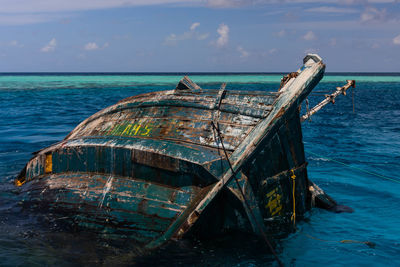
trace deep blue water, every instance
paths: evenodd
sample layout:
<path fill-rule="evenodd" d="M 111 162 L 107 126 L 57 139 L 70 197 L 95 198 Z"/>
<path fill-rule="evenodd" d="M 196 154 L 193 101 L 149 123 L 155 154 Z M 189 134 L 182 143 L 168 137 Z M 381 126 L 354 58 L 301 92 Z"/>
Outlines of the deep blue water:
<path fill-rule="evenodd" d="M 34 75 L 17 75 L 1 74 L 0 80 L 0 266 L 31 266 L 56 265 L 60 266 L 93 265 L 144 265 L 253 266 L 276 265 L 271 254 L 261 241 L 251 236 L 238 235 L 221 236 L 209 241 L 183 240 L 156 251 L 149 255 L 143 255 L 126 240 L 115 241 L 105 240 L 89 232 L 60 227 L 51 214 L 40 214 L 22 210 L 19 204 L 19 197 L 12 181 L 31 156 L 31 153 L 62 139 L 81 121 L 97 111 L 131 95 L 164 89 L 172 89 L 181 76 L 173 75 L 88 75 Z M 352 265 L 361 266 L 400 265 L 400 217 L 399 213 L 400 191 L 400 76 L 396 74 L 353 74 L 360 79 L 355 90 L 355 113 L 352 112 L 351 94 L 339 97 L 334 105 L 329 105 L 303 124 L 303 135 L 310 178 L 340 203 L 354 208 L 354 213 L 331 213 L 324 210 L 314 209 L 307 214 L 307 219 L 297 224 L 298 231 L 281 240 L 277 240 L 277 252 L 280 259 L 288 266 L 333 266 Z M 228 81 L 228 90 L 276 90 L 279 85 L 279 75 L 247 74 L 240 75 L 208 74 L 193 77 L 204 88 L 219 88 L 219 80 Z M 328 75 L 313 92 L 331 90 L 343 84 L 346 77 L 338 75 Z M 341 240 L 371 241 L 377 245 L 373 248 L 361 243 L 340 243 Z M 321 95 L 314 94 L 309 97 L 312 106 L 322 99 Z M 363 172 L 358 169 L 378 174 L 378 176 Z M 348 167 L 334 161 L 339 161 L 352 167 Z"/>

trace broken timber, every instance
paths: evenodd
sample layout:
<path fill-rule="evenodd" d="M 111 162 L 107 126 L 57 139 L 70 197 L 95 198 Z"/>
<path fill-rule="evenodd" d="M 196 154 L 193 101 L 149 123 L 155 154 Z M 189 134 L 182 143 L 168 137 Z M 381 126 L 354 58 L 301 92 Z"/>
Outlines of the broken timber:
<path fill-rule="evenodd" d="M 178 239 L 188 235 L 209 236 L 229 230 L 245 231 L 260 235 L 264 232 L 274 233 L 274 222 L 289 220 L 294 210 L 299 218 L 311 207 L 309 190 L 311 183 L 308 179 L 302 138 L 299 108 L 302 102 L 323 77 L 325 66 L 318 55 L 312 54 L 306 56 L 300 69 L 286 77 L 277 92 L 227 90 L 224 83 L 219 90 L 203 89 L 185 76 L 173 90 L 155 92 L 129 97 L 93 115 L 81 123 L 62 141 L 37 152 L 14 181 L 21 189 L 26 207 L 50 208 L 52 212 L 60 211 L 69 213 L 77 225 L 97 230 L 109 236 L 122 235 L 132 238 L 145 249 L 157 248 L 172 239 Z M 296 176 L 295 184 L 290 175 Z"/>
<path fill-rule="evenodd" d="M 335 92 L 329 95 L 326 95 L 326 98 L 305 114 L 301 117 L 301 122 L 303 122 L 308 119 L 322 108 L 329 103 L 335 103 L 335 98 L 339 95 L 341 94 L 346 95 L 346 91 L 351 87 L 355 88 L 355 81 L 353 80 L 347 80 L 347 84 L 341 87 L 337 87 Z M 353 107 L 354 107 L 354 99 L 353 101 Z M 353 108 L 353 112 L 354 112 L 354 108 Z"/>

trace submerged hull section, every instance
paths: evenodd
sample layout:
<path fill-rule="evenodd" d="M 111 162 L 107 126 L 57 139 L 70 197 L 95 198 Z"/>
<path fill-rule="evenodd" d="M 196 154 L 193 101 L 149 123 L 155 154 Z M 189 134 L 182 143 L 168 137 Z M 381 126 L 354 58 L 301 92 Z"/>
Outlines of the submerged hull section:
<path fill-rule="evenodd" d="M 174 90 L 150 93 L 128 98 L 95 114 L 81 123 L 62 141 L 36 153 L 15 181 L 20 186 L 28 205 L 46 207 L 58 212 L 68 213 L 78 225 L 96 229 L 110 235 L 121 234 L 131 237 L 146 248 L 158 247 L 170 239 L 179 238 L 190 233 L 200 235 L 217 233 L 229 229 L 239 229 L 259 234 L 271 230 L 275 221 L 287 220 L 295 214 L 302 215 L 310 205 L 307 197 L 308 183 L 298 108 L 302 101 L 323 76 L 324 66 L 319 56 L 312 55 L 305 58 L 303 67 L 275 92 L 228 91 L 223 84 L 219 90 L 204 90 L 185 77 Z"/>
<path fill-rule="evenodd" d="M 196 189 L 189 188 L 178 190 L 160 186 L 156 184 L 117 176 L 92 175 L 76 173 L 72 174 L 63 174 L 47 176 L 32 182 L 24 189 L 29 196 L 29 202 L 30 207 L 50 209 L 50 211 L 66 215 L 71 222 L 77 225 L 93 229 L 109 237 L 124 235 L 136 240 L 140 244 L 145 244 L 160 236 L 185 209 L 193 196 L 197 194 Z"/>

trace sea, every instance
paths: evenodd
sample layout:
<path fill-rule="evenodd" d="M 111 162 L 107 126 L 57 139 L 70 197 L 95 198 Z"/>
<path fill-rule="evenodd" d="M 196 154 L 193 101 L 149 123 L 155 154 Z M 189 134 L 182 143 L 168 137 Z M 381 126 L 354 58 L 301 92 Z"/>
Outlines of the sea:
<path fill-rule="evenodd" d="M 21 196 L 13 181 L 34 152 L 61 140 L 80 122 L 94 113 L 127 97 L 148 92 L 172 89 L 186 73 L 1 73 L 0 78 L 0 266 L 279 266 L 263 240 L 241 233 L 232 233 L 205 240 L 183 239 L 146 254 L 135 248 L 129 240 L 109 240 L 89 231 L 59 226 L 52 214 L 31 211 L 21 208 Z M 334 91 L 336 87 L 344 85 L 348 79 L 356 80 L 356 88 L 348 90 L 347 95 L 340 95 L 333 104 L 328 105 L 302 124 L 309 178 L 339 203 L 351 207 L 354 213 L 334 213 L 316 208 L 307 213 L 304 220 L 296 222 L 297 230 L 278 240 L 274 240 L 276 254 L 285 266 L 400 266 L 400 73 L 327 73 L 308 99 L 310 108 L 324 99 L 325 95 Z M 204 88 L 219 88 L 222 82 L 227 82 L 227 90 L 254 90 L 277 91 L 282 74 L 276 73 L 189 73 L 190 78 Z M 303 103 L 302 112 L 308 110 Z"/>

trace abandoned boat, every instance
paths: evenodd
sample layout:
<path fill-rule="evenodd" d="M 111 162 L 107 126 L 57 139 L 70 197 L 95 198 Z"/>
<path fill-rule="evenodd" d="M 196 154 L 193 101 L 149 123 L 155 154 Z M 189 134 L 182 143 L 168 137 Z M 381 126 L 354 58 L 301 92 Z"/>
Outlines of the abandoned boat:
<path fill-rule="evenodd" d="M 15 180 L 29 205 L 38 205 L 48 207 L 53 211 L 67 212 L 76 223 L 82 226 L 100 229 L 108 234 L 124 234 L 148 249 L 157 247 L 172 239 L 176 239 L 190 234 L 201 235 L 219 233 L 228 229 L 248 231 L 260 235 L 271 231 L 272 227 L 287 222 L 292 222 L 303 215 L 315 201 L 321 201 L 331 208 L 336 204 L 308 179 L 302 136 L 299 106 L 323 77 L 325 66 L 318 55 L 311 54 L 306 56 L 300 69 L 284 78 L 279 89 L 275 92 L 226 90 L 224 83 L 219 90 L 202 89 L 187 77 L 182 79 L 174 90 L 148 93 L 127 98 L 93 115 L 82 122 L 62 141 L 36 152 Z"/>

